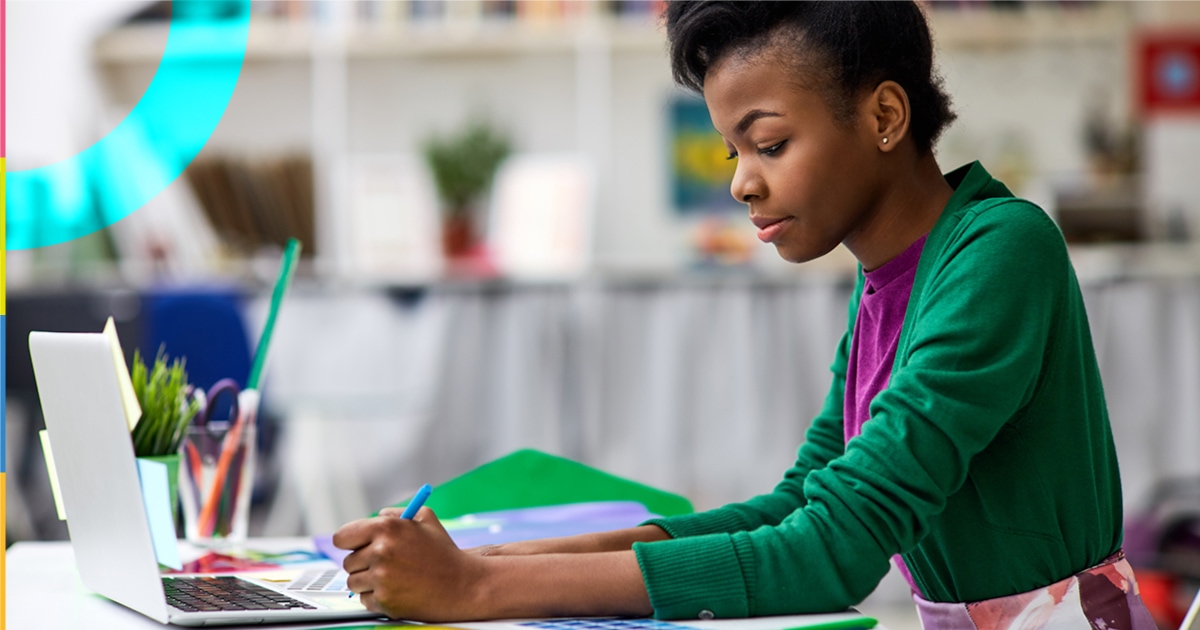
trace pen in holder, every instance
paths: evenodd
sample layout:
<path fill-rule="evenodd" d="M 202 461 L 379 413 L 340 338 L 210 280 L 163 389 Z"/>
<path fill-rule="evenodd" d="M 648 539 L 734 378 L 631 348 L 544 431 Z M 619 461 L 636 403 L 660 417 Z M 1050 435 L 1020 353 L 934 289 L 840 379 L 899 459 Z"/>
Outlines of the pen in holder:
<path fill-rule="evenodd" d="M 181 476 L 186 538 L 197 545 L 219 548 L 237 546 L 246 540 L 256 452 L 256 420 L 260 399 L 258 387 L 264 372 L 274 325 L 301 250 L 301 243 L 293 237 L 286 245 L 279 274 L 273 290 L 271 304 L 244 390 L 240 391 L 234 381 L 226 379 L 214 384 L 208 395 L 206 409 L 200 413 L 200 422 L 190 425 L 188 436 L 182 447 L 183 463 Z M 232 393 L 236 400 L 230 421 L 223 423 L 210 422 L 208 414 L 212 412 L 216 398 L 226 391 Z"/>
<path fill-rule="evenodd" d="M 225 548 L 243 543 L 247 537 L 250 501 L 252 493 L 256 455 L 256 418 L 260 400 L 259 391 L 252 389 L 238 391 L 233 381 L 223 381 L 214 385 L 209 395 L 207 408 L 201 413 L 201 422 L 191 424 L 181 449 L 180 494 L 183 506 L 185 536 L 190 543 L 212 548 Z M 213 421 L 206 416 L 222 392 L 236 394 L 236 402 L 229 420 Z"/>

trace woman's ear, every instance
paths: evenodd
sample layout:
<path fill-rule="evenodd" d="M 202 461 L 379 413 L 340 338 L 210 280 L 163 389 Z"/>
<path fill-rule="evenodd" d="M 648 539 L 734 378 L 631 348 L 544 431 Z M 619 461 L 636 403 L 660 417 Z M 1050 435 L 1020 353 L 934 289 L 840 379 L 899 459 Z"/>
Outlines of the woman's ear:
<path fill-rule="evenodd" d="M 888 80 L 879 84 L 872 93 L 867 104 L 867 111 L 870 116 L 876 145 L 883 152 L 890 152 L 906 138 L 909 129 L 910 117 L 909 101 L 903 88 L 894 81 Z"/>

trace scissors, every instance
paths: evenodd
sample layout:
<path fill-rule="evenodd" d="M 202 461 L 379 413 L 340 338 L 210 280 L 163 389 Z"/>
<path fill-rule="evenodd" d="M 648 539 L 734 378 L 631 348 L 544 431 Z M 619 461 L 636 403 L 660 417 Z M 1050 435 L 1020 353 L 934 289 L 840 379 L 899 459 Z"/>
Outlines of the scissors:
<path fill-rule="evenodd" d="M 208 391 L 205 402 L 198 413 L 192 418 L 192 424 L 203 427 L 210 437 L 216 440 L 220 439 L 228 425 L 239 417 L 238 399 L 240 394 L 240 388 L 235 380 L 228 378 L 217 381 Z M 229 420 L 213 420 L 212 415 L 216 409 L 216 404 L 222 393 L 228 393 L 232 396 Z M 222 430 L 214 433 L 214 421 Z"/>
<path fill-rule="evenodd" d="M 201 408 L 191 420 L 191 425 L 203 427 L 208 436 L 215 442 L 221 442 L 226 429 L 232 420 L 236 420 L 240 413 L 238 402 L 240 388 L 235 380 L 227 378 L 218 381 L 209 389 Z M 193 478 L 198 485 L 201 478 L 201 455 L 193 442 L 189 439 L 185 439 L 184 443 L 188 465 L 191 469 Z M 230 412 L 230 421 L 219 420 L 214 421 L 211 416 L 215 409 L 217 400 L 224 393 L 229 393 L 232 397 Z M 216 432 L 214 424 L 223 428 Z"/>

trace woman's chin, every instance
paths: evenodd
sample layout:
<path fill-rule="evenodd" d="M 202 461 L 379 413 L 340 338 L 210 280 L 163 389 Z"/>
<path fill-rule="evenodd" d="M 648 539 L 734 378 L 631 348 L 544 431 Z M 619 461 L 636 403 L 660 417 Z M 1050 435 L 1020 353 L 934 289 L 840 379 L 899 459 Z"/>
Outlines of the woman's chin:
<path fill-rule="evenodd" d="M 833 250 L 838 245 L 835 243 L 831 246 L 826 247 L 822 245 L 808 244 L 801 244 L 781 242 L 775 244 L 779 256 L 788 262 L 800 264 L 811 261 L 821 257 Z"/>

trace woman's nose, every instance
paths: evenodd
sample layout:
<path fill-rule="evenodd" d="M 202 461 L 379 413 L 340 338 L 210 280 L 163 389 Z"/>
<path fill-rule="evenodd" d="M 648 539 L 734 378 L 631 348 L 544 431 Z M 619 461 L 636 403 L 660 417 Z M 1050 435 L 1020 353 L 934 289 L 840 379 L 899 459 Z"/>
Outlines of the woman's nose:
<path fill-rule="evenodd" d="M 743 163 L 739 162 L 732 181 L 730 190 L 732 196 L 736 201 L 747 204 L 756 199 L 760 199 L 763 195 L 763 188 L 761 179 L 753 171 Z"/>

